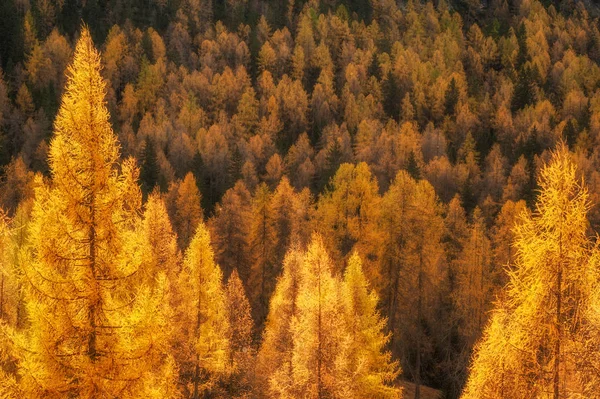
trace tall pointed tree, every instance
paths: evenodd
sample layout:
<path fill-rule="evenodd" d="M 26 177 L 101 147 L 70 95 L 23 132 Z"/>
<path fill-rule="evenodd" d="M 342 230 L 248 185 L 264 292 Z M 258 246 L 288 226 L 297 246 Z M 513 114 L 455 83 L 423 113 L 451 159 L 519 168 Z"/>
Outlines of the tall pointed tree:
<path fill-rule="evenodd" d="M 204 224 L 200 223 L 186 253 L 178 285 L 182 299 L 178 310 L 178 320 L 180 324 L 180 349 L 179 353 L 180 377 L 184 385 L 184 389 L 191 398 L 198 399 L 215 387 L 215 384 L 219 377 L 228 371 L 230 345 L 228 337 L 229 327 L 225 293 L 222 281 L 222 273 L 220 267 L 215 263 L 208 230 Z"/>
<path fill-rule="evenodd" d="M 262 343 L 257 357 L 256 378 L 256 386 L 258 393 L 264 397 L 274 396 L 281 392 L 290 391 L 293 379 L 292 374 L 292 360 L 293 342 L 291 325 L 297 309 L 296 300 L 300 282 L 300 271 L 303 259 L 303 253 L 295 248 L 291 248 L 286 255 L 283 265 L 283 271 L 277 282 L 276 288 L 271 298 L 270 307 L 263 335 Z"/>
<path fill-rule="evenodd" d="M 149 197 L 145 205 L 144 217 L 142 230 L 145 237 L 148 241 L 149 250 L 146 254 L 148 264 L 146 268 L 147 275 L 151 280 L 159 273 L 165 273 L 171 283 L 175 283 L 180 267 L 181 256 L 177 244 L 177 236 L 173 231 L 164 201 L 157 192 L 153 192 Z"/>
<path fill-rule="evenodd" d="M 468 346 L 472 346 L 477 339 L 486 323 L 486 315 L 489 309 L 492 293 L 493 278 L 491 266 L 491 245 L 486 230 L 485 222 L 479 208 L 476 207 L 473 214 L 473 220 L 471 224 L 468 238 L 458 260 L 459 267 L 458 272 L 458 287 L 455 297 L 456 308 L 459 315 L 459 328 Z"/>
<path fill-rule="evenodd" d="M 399 398 L 401 390 L 391 385 L 400 372 L 398 363 L 391 360 L 391 353 L 385 350 L 390 337 L 384 333 L 386 319 L 381 318 L 377 309 L 378 303 L 378 297 L 374 290 L 370 289 L 369 284 L 362 270 L 362 261 L 355 251 L 350 257 L 342 285 L 342 299 L 345 311 L 347 339 L 344 357 L 347 361 L 342 364 L 341 378 L 343 382 L 339 384 L 346 387 L 344 398 Z"/>
<path fill-rule="evenodd" d="M 591 354 L 598 352 L 599 341 L 594 341 L 589 353 L 583 345 L 586 329 L 592 323 L 585 317 L 588 304 L 593 300 L 589 277 L 596 267 L 597 254 L 592 254 L 591 243 L 587 236 L 589 202 L 587 189 L 577 177 L 576 167 L 565 145 L 561 144 L 553 153 L 551 160 L 541 171 L 539 181 L 541 189 L 533 215 L 524 214 L 515 230 L 516 261 L 509 271 L 509 282 L 476 351 L 463 398 L 502 397 L 550 397 L 556 399 L 570 397 L 595 397 L 597 392 L 590 383 L 598 379 L 597 371 L 582 363 L 582 359 L 589 359 Z"/>
<path fill-rule="evenodd" d="M 253 258 L 249 283 L 250 290 L 253 294 L 252 299 L 255 320 L 259 329 L 262 329 L 268 312 L 268 301 L 274 289 L 274 285 L 276 277 L 275 252 L 276 237 L 275 233 L 272 208 L 271 203 L 272 195 L 267 185 L 263 183 L 256 190 L 253 200 L 250 240 L 252 254 Z"/>
<path fill-rule="evenodd" d="M 173 216 L 173 223 L 175 231 L 177 232 L 180 248 L 187 248 L 195 232 L 198 225 L 203 220 L 203 212 L 201 206 L 201 195 L 198 189 L 195 177 L 191 172 L 188 172 L 183 179 L 177 186 L 177 192 L 175 200 L 175 208 Z"/>
<path fill-rule="evenodd" d="M 231 368 L 232 374 L 227 384 L 229 394 L 235 397 L 242 397 L 251 393 L 252 383 L 252 370 L 254 366 L 255 354 L 256 352 L 253 340 L 254 324 L 251 314 L 251 307 L 246 295 L 244 286 L 235 268 L 228 280 L 226 288 L 226 303 L 229 322 L 230 362 L 229 367 Z"/>
<path fill-rule="evenodd" d="M 442 242 L 443 222 L 437 197 L 431 184 L 424 180 L 416 181 L 405 171 L 400 171 L 382 200 L 380 225 L 383 236 L 380 268 L 386 300 L 390 328 L 393 334 L 391 345 L 393 352 L 402 358 L 403 368 L 411 374 L 416 386 L 415 398 L 419 398 L 425 349 L 432 346 L 432 328 L 425 328 L 431 325 L 438 305 L 437 289 L 444 276 L 444 270 L 440 267 L 443 251 Z"/>
<path fill-rule="evenodd" d="M 141 195 L 137 184 L 138 172 L 133 161 L 129 160 L 119 164 L 118 144 L 109 122 L 109 116 L 104 99 L 105 83 L 100 74 L 100 57 L 92 42 L 89 32 L 85 27 L 77 44 L 73 62 L 68 71 L 68 81 L 55 124 L 55 134 L 50 145 L 49 162 L 52 178 L 50 186 L 38 180 L 29 234 L 31 251 L 27 262 L 22 262 L 29 324 L 22 334 L 17 335 L 17 346 L 22 349 L 19 361 L 20 386 L 27 397 L 170 397 L 175 395 L 174 364 L 167 354 L 169 314 L 163 303 L 164 278 L 153 291 L 139 279 L 145 267 L 143 254 L 148 248 L 138 232 Z"/>
<path fill-rule="evenodd" d="M 215 207 L 215 215 L 210 221 L 210 227 L 214 245 L 215 255 L 226 277 L 236 268 L 241 278 L 245 283 L 249 280 L 251 263 L 250 258 L 250 223 L 252 212 L 252 197 L 244 184 L 240 179 L 234 187 L 226 191 L 220 203 Z"/>
<path fill-rule="evenodd" d="M 320 236 L 315 236 L 309 245 L 303 260 L 300 272 L 300 284 L 298 290 L 296 315 L 293 320 L 291 326 L 293 343 L 292 362 L 292 371 L 293 381 L 292 390 L 286 395 L 301 396 L 312 398 L 340 397 L 340 380 L 336 372 L 336 365 L 338 361 L 338 355 L 342 348 L 341 335 L 344 331 L 343 318 L 343 310 L 340 299 L 340 292 L 339 281 L 332 276 L 332 266 L 331 261 Z"/>

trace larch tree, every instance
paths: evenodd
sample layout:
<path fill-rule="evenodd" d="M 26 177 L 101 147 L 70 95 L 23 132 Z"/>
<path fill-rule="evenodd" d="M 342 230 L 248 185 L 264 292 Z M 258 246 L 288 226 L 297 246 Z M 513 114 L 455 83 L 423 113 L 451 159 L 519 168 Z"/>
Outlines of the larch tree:
<path fill-rule="evenodd" d="M 296 396 L 300 395 L 310 398 L 341 397 L 340 390 L 340 380 L 336 369 L 339 362 L 339 354 L 342 348 L 341 335 L 344 331 L 343 309 L 340 298 L 340 282 L 332 276 L 332 263 L 320 236 L 314 236 L 305 254 L 300 271 L 300 281 L 296 303 L 296 314 L 292 321 L 291 329 L 293 342 L 292 363 L 292 373 L 293 383 L 289 392 L 282 391 L 279 396 Z"/>
<path fill-rule="evenodd" d="M 12 273 L 10 272 L 11 264 L 9 259 L 9 255 L 12 238 L 12 235 L 9 226 L 9 221 L 8 216 L 4 214 L 4 210 L 0 209 L 0 318 L 4 323 L 8 318 L 9 279 Z"/>
<path fill-rule="evenodd" d="M 377 308 L 378 304 L 378 295 L 371 289 L 362 269 L 362 261 L 355 251 L 350 257 L 342 285 L 342 301 L 344 305 L 347 338 L 343 349 L 345 362 L 341 362 L 340 373 L 341 385 L 344 389 L 343 398 L 399 398 L 401 394 L 401 389 L 391 385 L 400 372 L 398 363 L 391 360 L 391 353 L 385 349 L 390 337 L 384 333 L 386 326 L 386 319 L 381 317 Z"/>
<path fill-rule="evenodd" d="M 229 325 L 226 303 L 226 296 L 222 281 L 222 271 L 215 262 L 208 229 L 201 222 L 186 252 L 178 285 L 181 298 L 176 320 L 180 323 L 179 330 L 180 348 L 178 352 L 180 372 L 180 378 L 189 397 L 197 399 L 214 389 L 220 377 L 228 372 L 230 360 Z"/>
<path fill-rule="evenodd" d="M 3 254 L 4 266 L 4 272 L 8 278 L 8 287 L 3 287 L 11 290 L 10 301 L 9 306 L 5 296 L 5 306 L 8 305 L 11 309 L 4 308 L 9 313 L 5 313 L 5 320 L 8 315 L 8 324 L 12 325 L 15 329 L 20 330 L 25 326 L 26 318 L 23 287 L 23 262 L 28 261 L 29 241 L 29 226 L 33 204 L 33 199 L 28 199 L 22 201 L 18 206 L 14 216 L 10 221 L 6 237 L 9 241 L 5 245 Z"/>
<path fill-rule="evenodd" d="M 309 235 L 309 213 L 311 208 L 310 195 L 307 189 L 297 193 L 290 184 L 288 178 L 284 176 L 273 193 L 271 198 L 272 224 L 275 236 L 275 268 L 274 275 L 278 276 L 280 272 L 286 252 L 293 243 L 304 243 L 307 239 Z"/>
<path fill-rule="evenodd" d="M 225 276 L 229 275 L 234 269 L 238 270 L 241 280 L 247 283 L 250 275 L 250 244 L 249 239 L 250 233 L 252 209 L 252 196 L 242 181 L 238 181 L 234 187 L 227 190 L 222 198 L 221 203 L 216 206 L 214 216 L 209 222 L 216 258 L 223 269 Z"/>
<path fill-rule="evenodd" d="M 516 255 L 515 263 L 509 270 L 509 282 L 502 294 L 474 356 L 463 398 L 512 397 L 554 398 L 595 397 L 597 393 L 593 386 L 599 374 L 584 361 L 598 352 L 598 341 L 595 341 L 593 350 L 584 346 L 589 329 L 594 327 L 594 320 L 586 311 L 593 302 L 593 281 L 590 277 L 596 268 L 597 255 L 587 235 L 588 221 L 586 216 L 590 206 L 587 189 L 576 176 L 577 170 L 565 145 L 561 144 L 552 154 L 550 162 L 541 169 L 539 180 L 540 191 L 533 215 L 524 213 L 514 230 Z"/>
<path fill-rule="evenodd" d="M 232 374 L 228 382 L 228 393 L 237 397 L 246 395 L 251 391 L 252 383 L 252 371 L 254 364 L 254 356 L 256 352 L 253 338 L 254 322 L 252 318 L 250 304 L 246 295 L 244 286 L 235 268 L 228 280 L 226 288 L 226 303 L 229 322 L 230 361 L 229 367 L 231 368 Z"/>
<path fill-rule="evenodd" d="M 459 328 L 464 339 L 469 347 L 474 344 L 486 323 L 486 317 L 492 297 L 493 281 L 491 257 L 491 246 L 484 220 L 480 210 L 477 206 L 472 217 L 472 222 L 469 228 L 469 236 L 458 259 L 457 280 L 458 284 L 455 296 L 455 307 L 459 315 Z"/>
<path fill-rule="evenodd" d="M 493 227 L 491 237 L 492 241 L 493 261 L 498 270 L 499 276 L 497 276 L 499 285 L 502 286 L 507 282 L 508 274 L 506 271 L 511 269 L 516 259 L 516 250 L 513 245 L 514 241 L 514 227 L 520 216 L 524 212 L 528 211 L 527 207 L 524 200 L 516 202 L 508 200 L 501 208 Z"/>
<path fill-rule="evenodd" d="M 158 193 L 154 192 L 149 196 L 145 206 L 142 232 L 148 241 L 150 251 L 145 255 L 148 256 L 146 272 L 149 279 L 152 279 L 160 273 L 164 273 L 168 278 L 170 283 L 175 283 L 180 267 L 181 256 L 177 244 L 177 236 L 173 231 L 164 201 Z"/>
<path fill-rule="evenodd" d="M 261 346 L 257 358 L 255 386 L 260 397 L 270 397 L 282 392 L 290 392 L 293 380 L 292 373 L 292 363 L 293 341 L 291 326 L 297 307 L 296 302 L 300 281 L 300 271 L 304 256 L 303 252 L 296 248 L 291 248 L 285 256 L 282 274 L 278 279 L 275 290 L 271 298 L 269 312 L 266 322 Z"/>
<path fill-rule="evenodd" d="M 382 245 L 380 271 L 383 284 L 383 291 L 386 296 L 389 325 L 393 335 L 391 347 L 395 354 L 401 358 L 405 369 L 411 374 L 416 386 L 415 398 L 420 398 L 421 372 L 425 349 L 431 346 L 431 338 L 426 331 L 425 326 L 430 325 L 439 299 L 434 293 L 445 275 L 441 267 L 443 251 L 442 240 L 443 222 L 437 197 L 432 186 L 425 180 L 416 181 L 405 171 L 400 171 L 382 200 L 381 211 L 381 219 Z"/>
<path fill-rule="evenodd" d="M 330 182 L 330 189 L 319 199 L 314 219 L 315 229 L 321 233 L 333 258 L 339 263 L 349 254 L 357 243 L 364 252 L 373 247 L 372 243 L 376 240 L 375 235 L 377 231 L 375 224 L 377 219 L 377 215 L 379 198 L 377 181 L 366 163 L 362 162 L 355 166 L 347 163 L 341 165 Z"/>
<path fill-rule="evenodd" d="M 250 291 L 253 293 L 252 300 L 254 315 L 258 328 L 262 330 L 268 311 L 268 302 L 272 292 L 273 292 L 276 275 L 275 258 L 275 248 L 276 238 L 273 222 L 273 215 L 271 203 L 272 195 L 267 185 L 263 183 L 256 190 L 253 200 L 251 225 L 250 236 L 250 243 L 252 258 L 252 263 L 249 283 Z"/>
<path fill-rule="evenodd" d="M 73 63 L 68 70 L 68 81 L 55 124 L 55 134 L 50 145 L 49 163 L 52 176 L 50 184 L 46 184 L 38 177 L 31 222 L 29 226 L 29 250 L 21 261 L 28 323 L 23 331 L 12 334 L 15 346 L 20 349 L 18 359 L 19 389 L 24 397 L 176 397 L 174 362 L 169 354 L 169 308 L 164 306 L 165 278 L 159 280 L 157 289 L 152 289 L 140 278 L 145 272 L 144 254 L 148 248 L 139 231 L 141 195 L 137 182 L 138 172 L 132 159 L 119 163 L 118 143 L 109 123 L 109 115 L 104 101 L 105 83 L 100 74 L 100 57 L 92 42 L 89 31 L 84 27 L 76 47 Z"/>
<path fill-rule="evenodd" d="M 203 212 L 201 206 L 201 195 L 198 189 L 195 177 L 191 172 L 188 172 L 182 181 L 177 185 L 177 194 L 175 200 L 175 210 L 173 220 L 173 224 L 178 237 L 180 248 L 187 248 L 195 232 L 198 225 L 203 220 Z"/>

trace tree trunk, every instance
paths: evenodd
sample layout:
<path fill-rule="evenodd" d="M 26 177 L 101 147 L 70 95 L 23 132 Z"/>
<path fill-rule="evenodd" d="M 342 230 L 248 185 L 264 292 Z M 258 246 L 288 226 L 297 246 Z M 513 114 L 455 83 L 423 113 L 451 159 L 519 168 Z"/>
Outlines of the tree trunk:
<path fill-rule="evenodd" d="M 199 398 L 199 391 L 200 369 L 200 356 L 198 352 L 196 355 L 196 361 L 193 380 L 194 390 L 192 398 L 197 399 Z M 201 288 L 202 280 L 199 276 L 198 296 L 197 313 L 197 319 L 194 337 L 197 341 L 200 335 L 201 319 Z"/>
<path fill-rule="evenodd" d="M 554 390 L 553 397 L 555 399 L 559 399 L 560 395 L 560 357 L 561 351 L 562 329 L 561 321 L 562 281 L 562 263 L 563 259 L 562 226 L 561 227 L 561 232 L 559 238 L 559 253 L 557 277 L 556 298 L 557 303 L 556 306 L 556 326 L 557 334 L 554 352 L 554 367 L 553 386 Z"/>
<path fill-rule="evenodd" d="M 5 278 L 3 274 L 0 277 L 0 319 L 3 319 L 4 317 L 4 310 L 3 312 L 4 306 L 4 282 Z"/>
<path fill-rule="evenodd" d="M 321 311 L 321 262 L 322 261 L 318 260 L 318 333 L 317 372 L 317 388 L 318 398 L 321 399 L 322 397 L 321 375 L 322 359 L 322 337 L 321 324 L 322 322 Z"/>
<path fill-rule="evenodd" d="M 419 258 L 418 285 L 418 292 L 417 315 L 417 348 L 415 372 L 415 399 L 420 399 L 420 393 L 421 377 L 420 373 L 421 367 L 421 348 L 422 334 L 421 325 L 422 311 L 422 307 L 423 275 L 423 261 L 422 254 L 420 251 Z"/>

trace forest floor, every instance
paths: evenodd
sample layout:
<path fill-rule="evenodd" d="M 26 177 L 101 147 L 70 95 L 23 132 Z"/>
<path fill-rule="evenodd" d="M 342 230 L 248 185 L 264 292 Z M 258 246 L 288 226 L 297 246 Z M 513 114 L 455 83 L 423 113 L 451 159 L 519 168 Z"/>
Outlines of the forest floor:
<path fill-rule="evenodd" d="M 442 395 L 441 391 L 425 386 L 421 386 L 421 399 L 441 399 Z M 399 385 L 403 388 L 403 398 L 414 398 L 415 390 L 415 385 L 412 383 L 406 381 L 402 381 Z"/>

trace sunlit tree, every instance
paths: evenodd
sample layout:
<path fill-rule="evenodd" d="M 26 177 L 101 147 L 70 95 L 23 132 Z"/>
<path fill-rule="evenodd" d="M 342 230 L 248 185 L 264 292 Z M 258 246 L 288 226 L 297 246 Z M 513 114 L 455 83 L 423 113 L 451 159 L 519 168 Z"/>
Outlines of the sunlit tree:
<path fill-rule="evenodd" d="M 534 213 L 530 215 L 524 214 L 515 229 L 516 261 L 509 270 L 509 282 L 477 348 L 463 398 L 502 397 L 546 397 L 559 398 L 595 395 L 591 383 L 597 379 L 597 372 L 581 364 L 581 360 L 589 358 L 597 349 L 585 352 L 582 346 L 582 338 L 589 322 L 585 317 L 585 309 L 591 298 L 590 273 L 595 266 L 596 256 L 591 254 L 591 245 L 587 235 L 588 221 L 586 217 L 589 206 L 587 189 L 576 176 L 576 167 L 566 147 L 562 144 L 553 152 L 551 161 L 540 172 L 539 184 L 541 189 Z"/>
<path fill-rule="evenodd" d="M 197 399 L 214 389 L 216 383 L 221 376 L 229 372 L 230 357 L 229 326 L 225 291 L 223 285 L 221 268 L 215 263 L 208 230 L 201 222 L 185 254 L 182 271 L 179 276 L 178 288 L 181 296 L 177 317 L 180 324 L 179 330 L 180 350 L 179 356 L 180 378 L 186 393 L 191 397 Z"/>
<path fill-rule="evenodd" d="M 15 344 L 20 350 L 18 361 L 19 385 L 24 395 L 30 397 L 169 397 L 176 396 L 174 363 L 169 353 L 169 310 L 165 303 L 167 285 L 165 276 L 157 275 L 154 289 L 140 278 L 145 272 L 144 254 L 148 249 L 142 235 L 138 233 L 141 196 L 134 162 L 130 160 L 119 163 L 118 144 L 109 123 L 109 115 L 104 102 L 105 84 L 100 74 L 100 57 L 93 44 L 88 30 L 84 28 L 78 41 L 73 62 L 68 71 L 68 82 L 55 125 L 55 134 L 50 146 L 51 183 L 47 185 L 38 178 L 35 199 L 29 231 L 30 251 L 20 255 L 28 320 L 27 328 L 13 336 Z"/>

